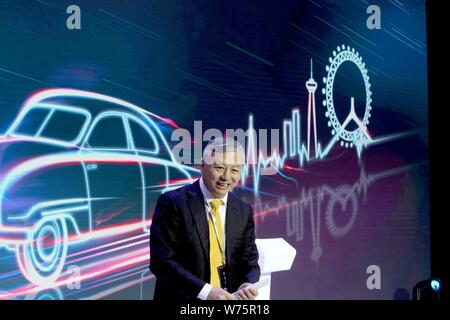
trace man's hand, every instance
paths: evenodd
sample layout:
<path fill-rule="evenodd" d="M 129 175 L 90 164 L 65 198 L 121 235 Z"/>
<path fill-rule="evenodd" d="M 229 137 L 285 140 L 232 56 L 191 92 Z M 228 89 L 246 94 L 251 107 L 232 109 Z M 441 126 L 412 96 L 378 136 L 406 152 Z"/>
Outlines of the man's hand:
<path fill-rule="evenodd" d="M 236 300 L 236 297 L 232 294 L 231 294 L 224 290 L 220 288 L 213 287 L 210 291 L 207 297 L 207 300 Z"/>
<path fill-rule="evenodd" d="M 255 298 L 258 294 L 258 290 L 254 288 L 248 287 L 252 284 L 248 283 L 244 283 L 239 287 L 238 292 L 239 296 L 238 297 L 239 300 L 254 300 Z"/>

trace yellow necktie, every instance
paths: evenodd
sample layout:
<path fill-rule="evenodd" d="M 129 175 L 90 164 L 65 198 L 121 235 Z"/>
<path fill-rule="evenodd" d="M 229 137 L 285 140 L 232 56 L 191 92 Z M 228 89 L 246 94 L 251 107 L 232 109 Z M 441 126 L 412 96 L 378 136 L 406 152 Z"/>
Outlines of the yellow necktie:
<path fill-rule="evenodd" d="M 209 223 L 209 236 L 210 248 L 209 252 L 210 256 L 210 275 L 211 273 L 210 283 L 215 287 L 221 288 L 219 275 L 218 271 L 218 267 L 222 265 L 222 225 L 219 213 L 219 208 L 223 203 L 223 201 L 219 199 L 215 199 L 210 202 L 211 209 L 217 226 L 217 234 L 213 222 L 210 216 Z"/>

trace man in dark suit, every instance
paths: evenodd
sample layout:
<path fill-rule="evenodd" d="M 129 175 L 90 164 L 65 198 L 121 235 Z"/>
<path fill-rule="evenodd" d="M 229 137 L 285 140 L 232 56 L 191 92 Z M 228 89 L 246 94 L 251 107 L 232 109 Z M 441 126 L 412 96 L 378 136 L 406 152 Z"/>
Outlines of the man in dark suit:
<path fill-rule="evenodd" d="M 154 300 L 185 300 L 206 299 L 211 300 L 254 299 L 258 293 L 256 289 L 248 286 L 259 280 L 260 270 L 258 263 L 258 252 L 255 243 L 255 231 L 252 209 L 250 205 L 235 196 L 231 191 L 239 181 L 245 158 L 242 146 L 235 140 L 228 138 L 224 139 L 215 139 L 207 145 L 203 153 L 202 174 L 201 178 L 192 184 L 160 195 L 153 216 L 150 237 L 150 269 L 156 277 Z M 230 294 L 239 290 L 239 295 L 235 296 Z"/>

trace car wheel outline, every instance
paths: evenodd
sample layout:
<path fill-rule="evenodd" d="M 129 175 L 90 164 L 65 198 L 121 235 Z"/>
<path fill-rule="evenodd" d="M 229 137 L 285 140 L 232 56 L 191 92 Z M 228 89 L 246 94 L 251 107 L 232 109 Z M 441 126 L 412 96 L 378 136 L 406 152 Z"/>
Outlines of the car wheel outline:
<path fill-rule="evenodd" d="M 37 224 L 28 235 L 26 241 L 17 247 L 16 254 L 16 258 L 23 275 L 31 282 L 36 284 L 41 287 L 48 287 L 53 285 L 62 273 L 67 255 L 69 242 L 67 225 L 64 219 L 50 217 L 50 218 L 42 220 Z M 43 246 L 42 238 L 46 233 L 51 232 L 55 241 L 50 254 L 45 253 Z"/>

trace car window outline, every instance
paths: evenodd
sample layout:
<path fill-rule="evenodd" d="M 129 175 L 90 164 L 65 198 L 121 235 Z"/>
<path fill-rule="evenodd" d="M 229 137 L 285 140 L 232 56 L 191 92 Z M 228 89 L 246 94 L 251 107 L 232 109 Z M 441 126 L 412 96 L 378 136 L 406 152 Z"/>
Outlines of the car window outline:
<path fill-rule="evenodd" d="M 160 147 L 158 156 L 163 156 L 162 157 L 161 159 L 177 163 L 175 158 L 166 139 L 162 133 L 160 128 L 154 123 L 153 119 L 150 118 L 143 114 L 142 113 L 142 118 L 137 117 L 137 115 L 133 114 L 126 114 L 136 118 L 137 118 L 144 123 L 144 125 L 154 132 L 157 140 Z M 161 155 L 161 151 L 162 149 L 164 153 Z"/>
<path fill-rule="evenodd" d="M 41 137 L 42 132 L 47 125 L 49 121 L 55 112 L 55 111 L 57 109 L 53 108 L 49 112 L 40 126 L 34 136 Z"/>
<path fill-rule="evenodd" d="M 94 150 L 121 151 L 132 151 L 129 134 L 126 127 L 124 114 L 122 112 L 110 111 L 106 111 L 98 115 L 94 120 L 82 144 L 82 149 L 86 149 L 94 151 Z M 115 148 L 103 147 L 105 148 L 97 147 L 92 147 L 88 142 L 95 128 L 99 122 L 103 120 L 112 117 L 118 117 L 122 120 L 123 132 L 124 132 L 127 146 L 123 148 Z"/>
<path fill-rule="evenodd" d="M 14 137 L 41 138 L 59 143 L 65 143 L 74 145 L 78 145 L 88 126 L 92 117 L 91 116 L 90 112 L 80 107 L 69 106 L 57 104 L 47 103 L 40 103 L 30 107 L 21 115 L 14 122 L 13 126 L 8 130 L 7 135 Z M 83 115 L 85 116 L 85 121 L 76 138 L 70 141 L 60 140 L 62 139 L 56 139 L 49 137 L 43 137 L 37 134 L 42 132 L 49 121 L 55 110 L 61 110 Z M 50 109 L 49 113 L 46 117 L 41 125 L 34 135 L 29 135 L 19 134 L 15 132 L 21 124 L 24 118 L 34 109 Z"/>
<path fill-rule="evenodd" d="M 129 114 L 126 115 L 126 120 L 129 131 L 130 137 L 130 143 L 132 148 L 138 153 L 148 154 L 155 155 L 159 155 L 161 149 L 160 145 L 156 136 L 153 132 L 153 130 L 146 125 L 145 122 L 141 120 L 137 117 L 133 115 Z M 130 121 L 135 121 L 137 125 L 138 125 L 150 135 L 154 143 L 155 147 L 155 151 L 152 151 L 144 149 L 137 148 L 136 144 L 135 143 L 134 135 L 130 125 Z"/>

